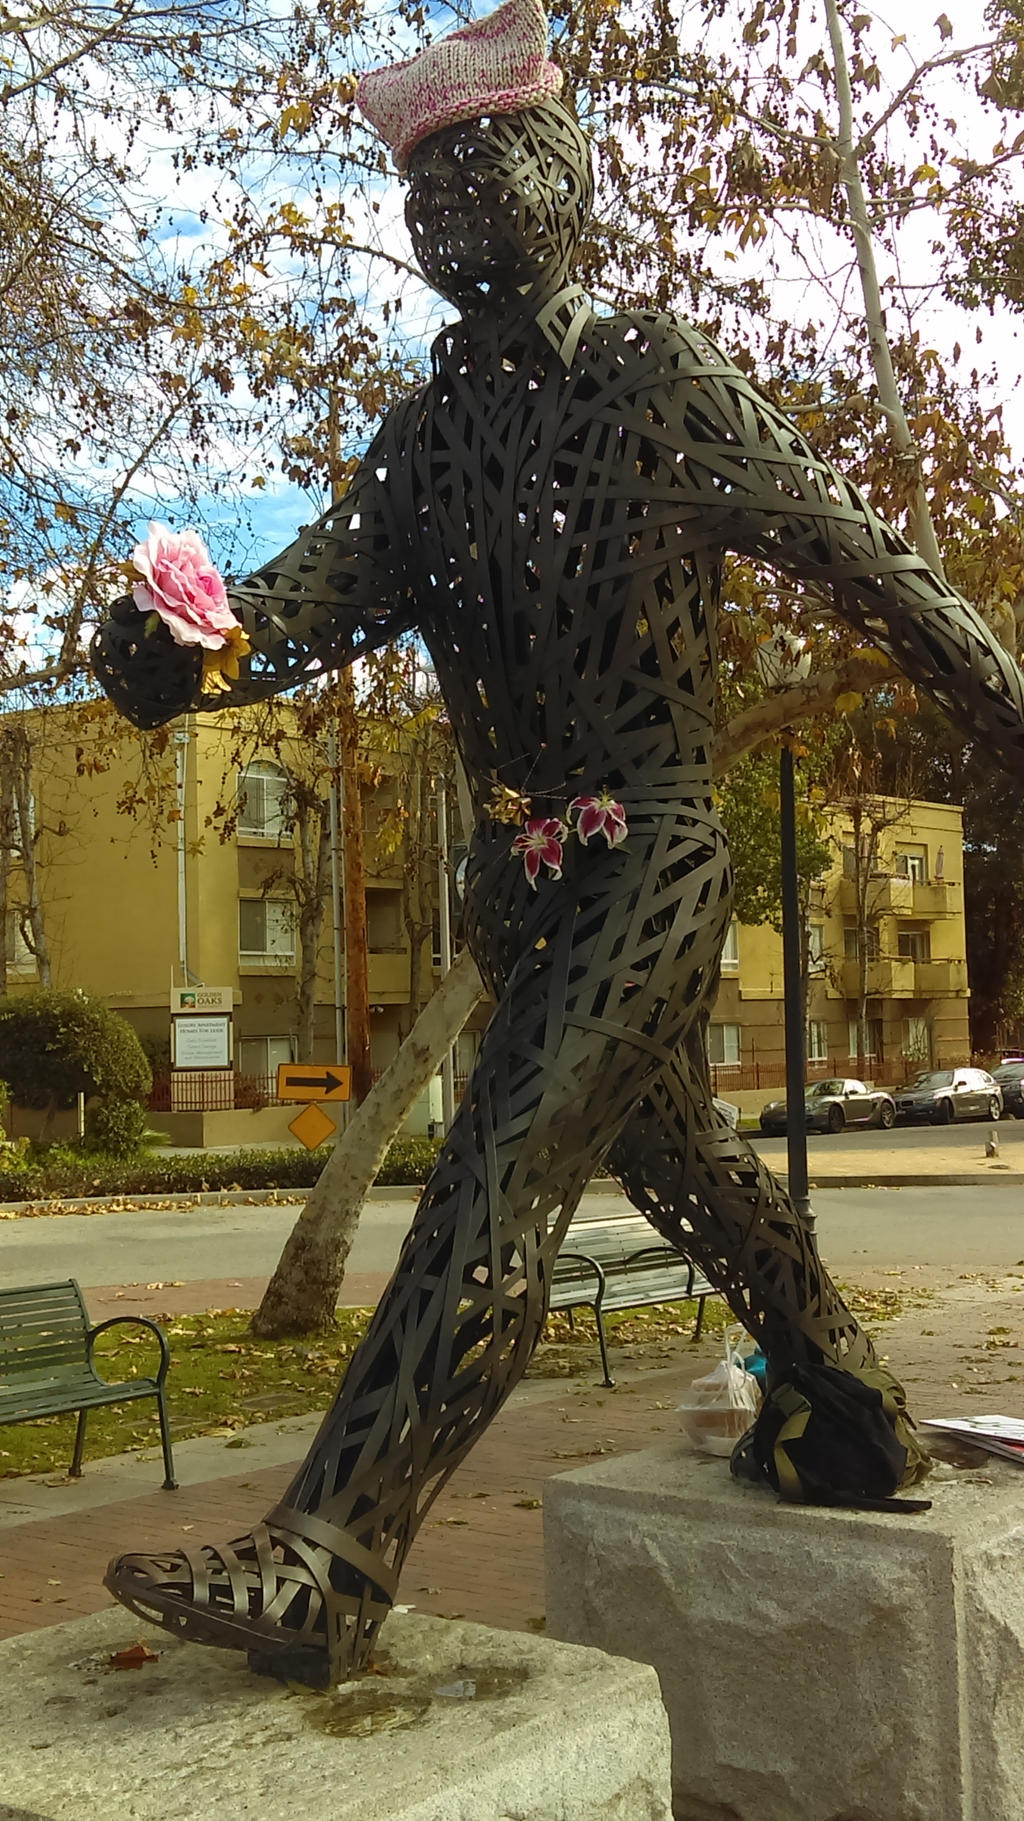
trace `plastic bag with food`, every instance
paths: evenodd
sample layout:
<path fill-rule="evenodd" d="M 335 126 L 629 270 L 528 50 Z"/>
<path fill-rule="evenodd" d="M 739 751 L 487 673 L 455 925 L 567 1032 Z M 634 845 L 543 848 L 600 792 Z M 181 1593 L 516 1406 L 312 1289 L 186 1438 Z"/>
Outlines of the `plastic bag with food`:
<path fill-rule="evenodd" d="M 712 1372 L 692 1382 L 677 1408 L 690 1441 L 703 1452 L 723 1457 L 731 1455 L 734 1446 L 751 1425 L 761 1402 L 761 1396 L 756 1380 L 744 1367 L 739 1349 L 747 1338 L 741 1328 L 735 1327 L 725 1332 L 725 1355 Z"/>

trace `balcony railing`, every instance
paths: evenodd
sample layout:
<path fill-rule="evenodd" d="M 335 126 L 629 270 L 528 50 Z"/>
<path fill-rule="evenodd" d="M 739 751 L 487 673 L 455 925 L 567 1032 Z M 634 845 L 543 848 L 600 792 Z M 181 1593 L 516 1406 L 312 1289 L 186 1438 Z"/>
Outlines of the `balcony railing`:
<path fill-rule="evenodd" d="M 918 881 L 904 875 L 878 873 L 870 877 L 866 884 L 865 906 L 869 919 L 884 914 L 926 920 L 948 915 L 952 907 L 955 887 L 948 881 Z M 858 916 L 857 881 L 844 876 L 839 883 L 838 901 L 840 910 L 845 916 L 854 917 Z"/>
<path fill-rule="evenodd" d="M 927 998 L 965 994 L 968 990 L 967 966 L 965 960 L 948 959 L 935 959 L 915 963 L 918 997 Z"/>
<path fill-rule="evenodd" d="M 869 959 L 866 971 L 866 994 L 873 998 L 914 998 L 921 995 L 915 976 L 915 962 L 905 957 Z M 860 993 L 860 964 L 856 959 L 843 962 L 840 972 L 840 985 L 842 994 L 849 999 L 857 999 Z"/>

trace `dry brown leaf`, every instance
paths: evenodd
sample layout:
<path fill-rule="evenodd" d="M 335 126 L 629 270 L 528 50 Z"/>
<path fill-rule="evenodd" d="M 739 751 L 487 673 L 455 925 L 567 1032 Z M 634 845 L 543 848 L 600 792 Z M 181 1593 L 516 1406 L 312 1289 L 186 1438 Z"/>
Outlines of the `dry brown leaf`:
<path fill-rule="evenodd" d="M 109 1664 L 115 1669 L 128 1669 L 141 1668 L 148 1662 L 158 1661 L 160 1653 L 151 1651 L 144 1640 L 111 1654 Z"/>

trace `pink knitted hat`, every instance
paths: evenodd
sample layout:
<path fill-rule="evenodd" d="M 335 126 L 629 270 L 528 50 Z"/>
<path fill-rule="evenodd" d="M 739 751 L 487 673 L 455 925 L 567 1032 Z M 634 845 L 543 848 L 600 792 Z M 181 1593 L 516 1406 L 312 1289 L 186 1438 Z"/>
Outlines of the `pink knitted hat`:
<path fill-rule="evenodd" d="M 355 101 L 392 150 L 397 168 L 403 169 L 415 144 L 447 125 L 493 113 L 512 113 L 560 92 L 563 80 L 561 72 L 546 57 L 548 26 L 543 0 L 505 0 L 495 12 L 426 47 L 411 59 L 367 73 L 358 84 Z"/>

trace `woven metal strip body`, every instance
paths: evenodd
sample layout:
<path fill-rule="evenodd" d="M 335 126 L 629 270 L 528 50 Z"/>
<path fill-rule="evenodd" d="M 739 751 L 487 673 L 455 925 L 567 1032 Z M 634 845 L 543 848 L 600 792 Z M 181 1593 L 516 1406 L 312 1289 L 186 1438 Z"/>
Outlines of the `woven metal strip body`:
<path fill-rule="evenodd" d="M 551 1262 L 584 1185 L 604 1158 L 662 1234 L 685 1244 L 774 1360 L 870 1361 L 872 1350 L 822 1268 L 811 1233 L 746 1143 L 714 1120 L 702 1036 L 730 911 L 729 861 L 711 803 L 708 751 L 715 720 L 715 612 L 723 554 L 731 547 L 769 558 L 792 577 L 830 581 L 838 604 L 971 731 L 1020 758 L 1024 701 L 1019 673 L 975 616 L 698 332 L 669 317 L 595 318 L 568 279 L 590 189 L 584 142 L 563 109 L 552 104 L 495 122 L 452 128 L 414 152 L 409 207 L 427 274 L 460 303 L 465 319 L 438 339 L 430 384 L 387 420 L 343 504 L 231 595 L 255 645 L 253 662 L 228 699 L 242 702 L 289 686 L 415 625 L 430 647 L 478 812 L 466 887 L 466 937 L 497 1000 L 466 1095 L 426 1189 L 394 1276 L 307 1460 L 282 1502 L 250 1538 L 173 1557 L 130 1557 L 112 1567 L 108 1585 L 137 1612 L 196 1639 L 255 1647 L 304 1674 L 305 1653 L 328 1653 L 335 1676 L 364 1665 L 411 1541 L 433 1498 L 521 1376 L 542 1328 Z M 573 796 L 607 791 L 627 808 L 630 835 L 622 847 L 568 840 L 563 875 L 530 887 L 511 847 L 515 831 L 487 814 L 496 784 L 529 796 L 534 815 L 563 816 Z M 148 645 L 124 613 L 100 638 L 99 672 L 135 718 L 167 718 L 169 681 L 159 673 L 160 634 Z M 195 700 L 195 674 L 177 681 L 179 708 Z"/>

